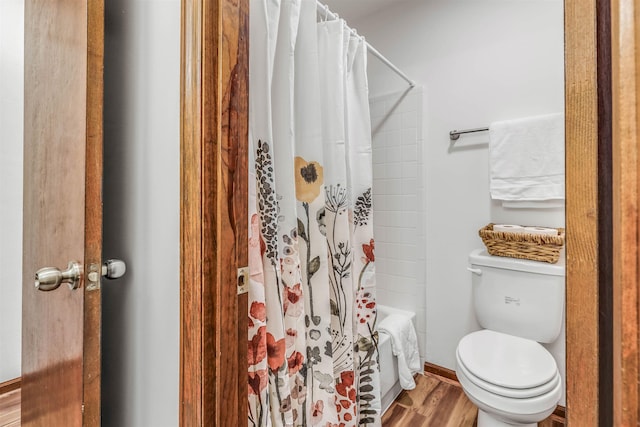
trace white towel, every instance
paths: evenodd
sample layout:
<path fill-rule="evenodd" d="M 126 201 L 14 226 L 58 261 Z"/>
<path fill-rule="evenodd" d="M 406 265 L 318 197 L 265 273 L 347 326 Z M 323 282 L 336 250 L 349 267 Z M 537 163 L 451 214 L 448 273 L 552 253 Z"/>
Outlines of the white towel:
<path fill-rule="evenodd" d="M 564 115 L 560 113 L 514 120 L 491 123 L 489 148 L 490 168 L 490 191 L 492 199 L 507 200 L 536 200 L 565 199 L 564 182 Z"/>
<path fill-rule="evenodd" d="M 421 371 L 420 360 L 416 333 L 412 322 L 409 317 L 399 314 L 390 314 L 381 321 L 378 326 L 378 330 L 386 333 L 390 336 L 393 354 L 397 356 L 398 364 L 398 372 L 401 385 L 403 389 L 410 390 L 415 388 L 414 374 Z"/>
<path fill-rule="evenodd" d="M 503 208 L 512 209 L 556 209 L 565 207 L 565 201 L 561 199 L 548 199 L 550 200 L 526 201 L 517 201 L 503 200 L 501 204 Z"/>

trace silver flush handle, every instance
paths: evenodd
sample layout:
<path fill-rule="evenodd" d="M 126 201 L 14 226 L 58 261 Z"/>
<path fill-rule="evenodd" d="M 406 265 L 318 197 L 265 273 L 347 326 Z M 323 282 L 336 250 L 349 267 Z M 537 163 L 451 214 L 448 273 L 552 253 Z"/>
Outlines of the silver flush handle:
<path fill-rule="evenodd" d="M 482 274 L 482 270 L 478 268 L 467 267 L 467 270 L 474 274 L 481 276 Z"/>

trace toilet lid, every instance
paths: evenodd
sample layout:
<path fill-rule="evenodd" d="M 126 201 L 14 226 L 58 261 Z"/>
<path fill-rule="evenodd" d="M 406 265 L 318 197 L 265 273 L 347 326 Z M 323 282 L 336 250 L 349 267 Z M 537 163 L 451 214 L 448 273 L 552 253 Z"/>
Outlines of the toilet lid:
<path fill-rule="evenodd" d="M 549 352 L 541 345 L 534 341 L 489 330 L 482 330 L 463 337 L 459 343 L 457 352 L 460 360 L 471 373 L 481 379 L 491 384 L 516 389 L 527 389 L 540 386 L 549 382 L 557 375 L 557 367 L 555 361 Z"/>

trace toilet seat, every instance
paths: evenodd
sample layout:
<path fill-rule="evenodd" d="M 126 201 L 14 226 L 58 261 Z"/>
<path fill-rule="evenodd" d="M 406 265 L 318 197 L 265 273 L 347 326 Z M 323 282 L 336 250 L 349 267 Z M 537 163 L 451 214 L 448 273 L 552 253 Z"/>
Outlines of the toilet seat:
<path fill-rule="evenodd" d="M 465 393 L 475 405 L 492 416 L 509 423 L 534 423 L 546 418 L 555 408 L 562 394 L 562 381 L 553 357 L 537 342 L 488 330 L 483 330 L 467 335 L 460 341 L 456 353 L 456 371 L 458 379 Z M 479 363 L 488 363 L 487 365 L 478 367 Z M 530 351 L 528 358 L 526 351 Z"/>
<path fill-rule="evenodd" d="M 470 372 L 457 353 L 457 365 L 458 371 L 461 371 L 467 379 L 476 386 L 482 389 L 495 394 L 509 398 L 524 399 L 540 396 L 550 392 L 557 387 L 561 380 L 559 373 L 554 376 L 551 381 L 536 387 L 518 389 L 499 386 L 483 380 Z"/>
<path fill-rule="evenodd" d="M 457 360 L 458 364 L 456 372 L 459 381 L 467 397 L 480 409 L 490 414 L 494 417 L 510 424 L 520 423 L 524 424 L 531 423 L 536 423 L 544 419 L 552 413 L 560 399 L 562 392 L 562 385 L 560 381 L 556 383 L 556 386 L 544 394 L 537 396 L 526 398 L 520 398 L 506 397 L 488 390 L 477 385 L 465 374 L 465 370 L 460 369 L 460 361 L 458 355 Z"/>
<path fill-rule="evenodd" d="M 489 388 L 493 388 L 517 395 L 523 393 L 538 393 L 533 390 L 540 389 L 540 395 L 553 387 L 553 382 L 557 381 L 559 374 L 555 361 L 549 352 L 537 342 L 527 339 L 489 330 L 481 330 L 467 335 L 460 340 L 457 350 L 457 357 L 462 367 L 466 370 L 470 380 L 477 379 L 478 386 L 483 387 L 485 383 Z"/>

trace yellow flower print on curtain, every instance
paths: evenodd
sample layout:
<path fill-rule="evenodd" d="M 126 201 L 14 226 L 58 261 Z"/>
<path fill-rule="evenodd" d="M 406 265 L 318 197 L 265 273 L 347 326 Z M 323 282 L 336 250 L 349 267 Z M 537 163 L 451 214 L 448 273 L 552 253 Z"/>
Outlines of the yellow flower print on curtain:
<path fill-rule="evenodd" d="M 323 181 L 323 168 L 318 162 L 314 161 L 307 162 L 306 160 L 301 157 L 295 157 L 295 173 L 296 195 L 297 200 L 306 203 L 312 203 L 318 196 L 322 187 Z"/>

